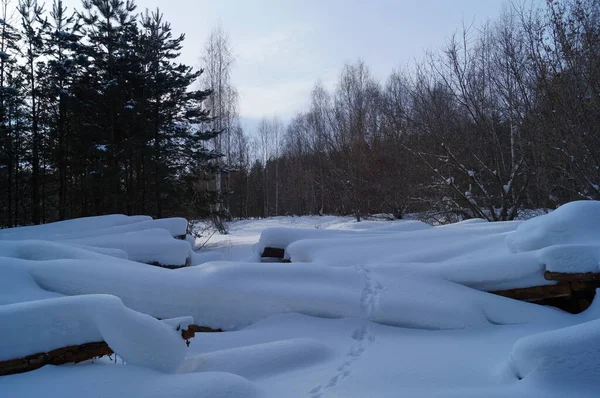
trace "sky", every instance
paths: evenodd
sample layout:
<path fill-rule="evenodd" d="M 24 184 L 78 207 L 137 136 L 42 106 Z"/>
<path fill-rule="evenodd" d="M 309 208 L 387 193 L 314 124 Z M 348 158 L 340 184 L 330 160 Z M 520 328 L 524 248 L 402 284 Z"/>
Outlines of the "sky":
<path fill-rule="evenodd" d="M 232 79 L 240 95 L 240 115 L 244 124 L 250 127 L 263 117 L 277 116 L 286 121 L 307 107 L 311 90 L 318 80 L 327 87 L 333 88 L 343 65 L 361 59 L 368 65 L 374 77 L 383 82 L 393 69 L 407 66 L 422 56 L 426 50 L 434 50 L 443 46 L 449 36 L 465 22 L 478 24 L 499 15 L 505 2 L 501 0 L 209 0 L 137 0 L 138 10 L 160 8 L 175 33 L 186 33 L 181 61 L 192 66 L 201 67 L 200 56 L 209 33 L 219 23 L 228 34 L 236 59 L 232 72 Z M 67 6 L 80 5 L 80 0 L 64 0 Z"/>

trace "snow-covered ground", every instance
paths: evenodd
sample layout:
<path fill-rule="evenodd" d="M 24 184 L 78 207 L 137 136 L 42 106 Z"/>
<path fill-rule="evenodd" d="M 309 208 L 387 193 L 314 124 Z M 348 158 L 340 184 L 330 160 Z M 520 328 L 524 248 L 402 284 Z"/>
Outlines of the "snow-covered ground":
<path fill-rule="evenodd" d="M 48 366 L 32 372 L 0 377 L 0 397 L 223 397 L 595 397 L 600 386 L 600 303 L 575 316 L 547 307 L 507 299 L 484 291 L 550 284 L 542 277 L 545 270 L 568 272 L 600 272 L 600 202 L 577 202 L 526 222 L 487 223 L 479 219 L 436 228 L 417 221 L 356 221 L 342 217 L 282 217 L 232 222 L 227 235 L 205 233 L 194 242 L 199 251 L 190 252 L 189 242 L 172 239 L 186 229 L 179 219 L 154 221 L 147 217 L 110 216 L 0 231 L 0 361 L 88 342 L 105 341 L 124 361 L 95 360 L 75 365 Z M 188 349 L 176 331 L 192 323 L 227 330 L 222 333 L 198 333 Z M 260 263 L 260 254 L 265 247 L 281 247 L 292 263 Z M 194 266 L 172 270 L 137 262 L 181 260 L 183 254 Z"/>

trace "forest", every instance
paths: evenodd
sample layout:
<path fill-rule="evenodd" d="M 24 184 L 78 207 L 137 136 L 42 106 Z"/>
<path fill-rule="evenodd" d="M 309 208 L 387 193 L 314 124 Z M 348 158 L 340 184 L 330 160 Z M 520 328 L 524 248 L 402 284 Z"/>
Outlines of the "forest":
<path fill-rule="evenodd" d="M 501 16 L 478 27 L 464 22 L 440 49 L 428 52 L 415 64 L 393 70 L 382 82 L 373 76 L 365 59 L 343 65 L 334 88 L 316 82 L 307 108 L 288 121 L 266 116 L 254 131 L 245 131 L 240 121 L 236 91 L 230 72 L 235 63 L 234 52 L 222 27 L 213 30 L 200 57 L 202 70 L 179 64 L 177 58 L 184 43 L 184 36 L 173 37 L 170 26 L 158 11 L 137 12 L 134 2 L 118 0 L 84 0 L 79 10 L 68 10 L 57 0 L 47 8 L 34 0 L 21 0 L 13 14 L 9 0 L 3 0 L 0 52 L 0 226 L 36 224 L 83 216 L 114 213 L 222 219 L 315 214 L 353 215 L 358 221 L 369 214 L 384 213 L 400 218 L 409 213 L 420 213 L 422 218 L 440 223 L 478 217 L 493 221 L 512 220 L 528 209 L 551 209 L 575 199 L 600 199 L 600 0 L 548 0 L 543 7 L 507 2 Z"/>

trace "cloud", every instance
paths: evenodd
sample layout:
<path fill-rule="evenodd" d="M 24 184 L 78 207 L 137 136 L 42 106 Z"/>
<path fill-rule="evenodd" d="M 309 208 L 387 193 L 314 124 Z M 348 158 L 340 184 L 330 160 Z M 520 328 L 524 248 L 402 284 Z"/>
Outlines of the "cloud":
<path fill-rule="evenodd" d="M 241 86 L 238 88 L 240 96 L 240 110 L 241 116 L 251 118 L 259 118 L 263 116 L 276 115 L 284 119 L 290 119 L 294 114 L 302 109 L 308 104 L 310 93 L 315 83 L 311 78 L 307 80 L 289 81 L 257 86 Z"/>

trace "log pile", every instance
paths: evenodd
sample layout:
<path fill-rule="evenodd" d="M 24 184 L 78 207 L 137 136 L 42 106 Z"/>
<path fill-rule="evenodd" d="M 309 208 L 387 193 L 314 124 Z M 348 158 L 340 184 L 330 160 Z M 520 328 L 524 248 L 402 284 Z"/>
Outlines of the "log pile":
<path fill-rule="evenodd" d="M 77 363 L 113 354 L 113 350 L 109 347 L 107 343 L 103 342 L 94 342 L 63 347 L 47 352 L 38 353 L 15 359 L 0 361 L 0 376 L 22 373 L 35 370 L 47 365 L 61 365 L 69 363 Z M 189 340 L 195 336 L 195 333 L 222 332 L 222 329 L 212 329 L 207 327 L 195 325 L 189 325 L 187 329 L 181 331 L 181 336 L 189 347 Z"/>
<path fill-rule="evenodd" d="M 575 314 L 582 312 L 590 306 L 595 296 L 596 289 L 600 288 L 600 273 L 564 273 L 545 271 L 544 276 L 546 280 L 551 281 L 556 283 L 547 285 L 495 291 L 490 291 L 490 293 L 517 300 L 531 302 L 538 304 L 553 306 Z M 261 260 L 267 262 L 279 262 L 288 263 L 292 261 L 285 259 L 285 249 L 270 247 L 265 247 L 261 255 Z"/>
<path fill-rule="evenodd" d="M 572 313 L 580 313 L 587 309 L 591 304 L 595 296 L 596 289 L 600 287 L 600 273 L 562 273 L 546 271 L 544 274 L 545 280 L 556 282 L 556 284 L 550 285 L 532 287 L 489 292 L 501 296 L 519 300 L 533 302 L 538 304 L 554 306 Z"/>

